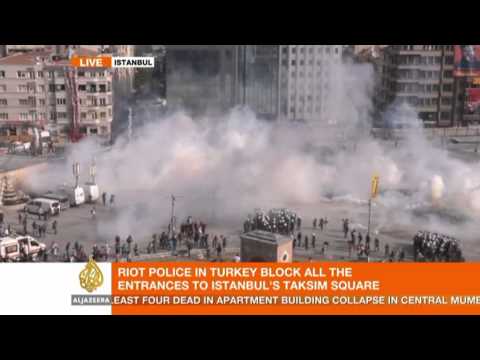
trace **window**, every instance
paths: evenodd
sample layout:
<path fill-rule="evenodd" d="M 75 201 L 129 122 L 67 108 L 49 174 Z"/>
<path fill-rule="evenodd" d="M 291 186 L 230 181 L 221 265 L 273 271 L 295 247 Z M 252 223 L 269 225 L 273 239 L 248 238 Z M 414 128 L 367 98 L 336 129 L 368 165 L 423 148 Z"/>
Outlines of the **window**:
<path fill-rule="evenodd" d="M 65 112 L 58 112 L 57 114 L 57 118 L 60 119 L 66 119 L 67 117 L 67 113 Z"/>
<path fill-rule="evenodd" d="M 43 78 L 44 76 L 43 71 L 38 71 L 37 74 L 38 79 L 39 78 Z"/>
<path fill-rule="evenodd" d="M 78 77 L 84 77 L 85 76 L 85 72 L 83 71 L 78 71 Z"/>
<path fill-rule="evenodd" d="M 64 98 L 57 98 L 57 102 L 56 100 L 57 105 L 66 105 L 66 99 Z"/>
<path fill-rule="evenodd" d="M 20 113 L 20 120 L 24 120 L 24 121 L 28 120 L 28 113 Z"/>
<path fill-rule="evenodd" d="M 106 106 L 106 99 L 105 98 L 101 98 L 100 101 L 100 105 L 102 106 Z"/>
<path fill-rule="evenodd" d="M 451 105 L 452 103 L 452 99 L 450 98 L 442 98 L 441 104 L 444 105 Z"/>
<path fill-rule="evenodd" d="M 18 92 L 27 92 L 28 90 L 27 86 L 25 85 L 18 85 Z"/>
<path fill-rule="evenodd" d="M 7 99 L 0 99 L 0 106 L 6 106 L 8 104 Z"/>
<path fill-rule="evenodd" d="M 49 71 L 48 74 L 48 78 L 54 78 L 54 71 Z"/>
<path fill-rule="evenodd" d="M 452 84 L 444 84 L 443 87 L 443 91 L 447 92 L 451 92 L 452 90 Z"/>
<path fill-rule="evenodd" d="M 45 91 L 45 86 L 43 85 L 38 85 L 37 90 L 39 93 L 44 93 Z"/>
<path fill-rule="evenodd" d="M 8 120 L 8 113 L 0 113 L 0 120 Z"/>
<path fill-rule="evenodd" d="M 17 78 L 26 78 L 26 73 L 21 71 L 17 71 Z"/>
<path fill-rule="evenodd" d="M 50 114 L 50 120 L 57 120 L 57 113 L 55 111 L 51 111 Z"/>
<path fill-rule="evenodd" d="M 294 66 L 296 65 L 296 60 L 291 60 L 291 65 Z"/>
<path fill-rule="evenodd" d="M 106 119 L 106 112 L 101 112 L 100 115 L 101 120 L 102 119 Z"/>
<path fill-rule="evenodd" d="M 80 90 L 78 91 L 86 91 L 86 85 L 79 85 L 78 89 Z"/>
<path fill-rule="evenodd" d="M 27 106 L 28 104 L 28 99 L 19 99 L 19 105 L 23 106 Z"/>
<path fill-rule="evenodd" d="M 447 78 L 452 78 L 453 76 L 453 71 L 444 71 L 444 77 Z"/>
<path fill-rule="evenodd" d="M 99 92 L 103 93 L 106 92 L 106 85 L 102 84 L 104 85 L 99 85 Z"/>
<path fill-rule="evenodd" d="M 6 78 L 5 77 L 5 71 L 0 71 L 0 79 Z"/>
<path fill-rule="evenodd" d="M 58 78 L 59 76 L 60 78 L 64 77 L 64 72 L 62 71 L 57 71 L 56 73 Z"/>
<path fill-rule="evenodd" d="M 81 115 L 81 119 L 84 120 L 87 118 L 87 114 L 84 112 L 82 112 Z"/>
<path fill-rule="evenodd" d="M 7 90 L 7 89 L 6 85 L 0 85 L 0 92 L 6 92 Z"/>
<path fill-rule="evenodd" d="M 98 73 L 98 76 L 101 77 L 105 77 L 105 73 L 106 72 L 102 71 Z"/>
<path fill-rule="evenodd" d="M 441 119 L 444 120 L 448 120 L 450 117 L 450 113 L 448 112 L 441 112 Z"/>
<path fill-rule="evenodd" d="M 49 84 L 49 92 L 55 92 L 55 90 L 56 88 L 54 84 Z"/>
<path fill-rule="evenodd" d="M 454 57 L 452 56 L 446 56 L 445 59 L 445 64 L 449 64 L 450 65 L 454 63 Z"/>
<path fill-rule="evenodd" d="M 60 85 L 56 85 L 56 91 L 65 91 L 65 85 L 63 84 L 58 84 Z"/>

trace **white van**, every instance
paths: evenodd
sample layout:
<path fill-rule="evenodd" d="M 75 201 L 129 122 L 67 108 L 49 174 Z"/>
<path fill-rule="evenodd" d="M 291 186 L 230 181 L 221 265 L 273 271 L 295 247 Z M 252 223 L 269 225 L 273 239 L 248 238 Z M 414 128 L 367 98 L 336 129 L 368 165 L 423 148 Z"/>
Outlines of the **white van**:
<path fill-rule="evenodd" d="M 26 213 L 36 214 L 41 216 L 47 213 L 52 216 L 60 214 L 60 205 L 59 201 L 55 200 L 41 198 L 37 198 L 30 201 L 25 205 L 24 209 Z"/>
<path fill-rule="evenodd" d="M 100 196 L 99 189 L 98 185 L 93 183 L 86 183 L 84 187 L 83 187 L 86 199 L 86 202 L 90 203 L 94 203 L 98 200 Z"/>
<path fill-rule="evenodd" d="M 85 203 L 85 194 L 84 189 L 80 187 L 76 187 L 68 192 L 68 196 L 70 201 L 70 205 L 73 207 L 78 206 Z"/>
<path fill-rule="evenodd" d="M 3 260 L 17 261 L 21 259 L 23 255 L 22 252 L 22 246 L 25 250 L 25 253 L 35 259 L 38 257 L 40 251 L 46 251 L 46 245 L 38 241 L 30 236 L 19 236 L 17 237 L 6 237 L 0 238 L 0 259 Z"/>
<path fill-rule="evenodd" d="M 46 199 L 59 201 L 60 206 L 60 210 L 65 210 L 69 208 L 70 206 L 70 201 L 68 197 L 59 193 L 48 192 L 39 197 Z"/>

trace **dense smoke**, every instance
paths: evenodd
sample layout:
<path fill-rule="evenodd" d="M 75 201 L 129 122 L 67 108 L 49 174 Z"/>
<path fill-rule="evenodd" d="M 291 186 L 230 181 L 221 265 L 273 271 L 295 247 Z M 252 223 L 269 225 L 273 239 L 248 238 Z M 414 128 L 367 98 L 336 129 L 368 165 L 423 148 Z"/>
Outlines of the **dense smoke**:
<path fill-rule="evenodd" d="M 29 178 L 29 186 L 41 190 L 51 189 L 57 184 L 72 183 L 71 166 L 74 161 L 80 161 L 82 170 L 82 183 L 88 180 L 88 166 L 94 156 L 97 163 L 97 181 L 102 191 L 117 194 L 119 214 L 101 228 L 102 236 L 137 234 L 148 234 L 167 224 L 170 216 L 170 194 L 177 195 L 176 213 L 180 222 L 190 215 L 219 224 L 240 228 L 244 217 L 256 208 L 291 207 L 306 216 L 314 216 L 326 202 L 345 202 L 352 206 L 364 206 L 368 200 L 372 175 L 379 174 L 383 192 L 376 203 L 378 229 L 384 228 L 388 223 L 411 224 L 417 216 L 412 212 L 422 208 L 446 207 L 453 206 L 480 210 L 480 192 L 469 191 L 480 184 L 480 173 L 471 166 L 451 158 L 444 149 L 434 146 L 424 136 L 420 120 L 409 106 L 395 104 L 386 114 L 387 120 L 409 122 L 411 128 L 398 147 L 372 138 L 370 132 L 373 78 L 372 70 L 368 65 L 333 64 L 331 70 L 332 80 L 328 98 L 328 112 L 326 118 L 304 125 L 293 124 L 285 121 L 265 122 L 258 120 L 250 110 L 237 108 L 220 117 L 192 118 L 184 112 L 178 112 L 152 122 L 137 130 L 132 141 L 122 138 L 111 148 L 105 150 L 93 140 L 86 140 L 70 149 L 65 164 L 52 166 L 48 173 Z M 441 227 L 443 223 L 436 217 L 429 217 L 430 224 Z M 432 194 L 437 194 L 437 203 L 432 202 Z M 327 124 L 338 124 L 339 131 Z"/>

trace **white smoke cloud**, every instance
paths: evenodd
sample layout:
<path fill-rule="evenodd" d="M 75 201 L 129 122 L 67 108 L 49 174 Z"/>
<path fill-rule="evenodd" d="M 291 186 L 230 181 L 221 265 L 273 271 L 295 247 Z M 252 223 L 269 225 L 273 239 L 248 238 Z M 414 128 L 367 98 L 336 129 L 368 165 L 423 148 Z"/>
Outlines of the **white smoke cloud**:
<path fill-rule="evenodd" d="M 372 107 L 373 71 L 368 65 L 332 64 L 327 118 L 302 126 L 294 126 L 286 122 L 261 122 L 249 110 L 235 109 L 220 117 L 193 118 L 181 111 L 148 123 L 144 128 L 138 130 L 132 143 L 122 138 L 110 149 L 103 149 L 93 139 L 86 140 L 70 149 L 65 164 L 50 166 L 49 172 L 30 177 L 27 187 L 45 190 L 64 182 L 72 183 L 71 164 L 75 161 L 80 161 L 83 175 L 82 182 L 87 181 L 88 167 L 94 155 L 97 161 L 97 181 L 102 191 L 115 194 L 120 210 L 117 217 L 101 226 L 102 236 L 111 237 L 115 234 L 149 234 L 168 222 L 170 214 L 170 194 L 178 194 L 177 213 L 180 221 L 189 215 L 240 228 L 244 217 L 256 208 L 292 207 L 301 212 L 303 206 L 321 203 L 328 198 L 364 205 L 369 197 L 371 176 L 378 173 L 382 190 L 398 190 L 383 193 L 377 201 L 378 208 L 383 209 L 378 216 L 379 229 L 393 222 L 402 224 L 419 222 L 412 210 L 431 203 L 431 182 L 434 177 L 443 184 L 444 206 L 469 207 L 476 211 L 480 210 L 480 190 L 469 192 L 480 183 L 480 172 L 473 166 L 452 158 L 443 150 L 432 145 L 424 136 L 420 121 L 411 107 L 394 105 L 386 115 L 389 122 L 408 122 L 412 128 L 397 148 L 369 136 L 370 114 Z M 329 119 L 343 126 L 339 132 L 324 126 Z M 429 224 L 445 229 L 450 226 L 432 217 Z"/>

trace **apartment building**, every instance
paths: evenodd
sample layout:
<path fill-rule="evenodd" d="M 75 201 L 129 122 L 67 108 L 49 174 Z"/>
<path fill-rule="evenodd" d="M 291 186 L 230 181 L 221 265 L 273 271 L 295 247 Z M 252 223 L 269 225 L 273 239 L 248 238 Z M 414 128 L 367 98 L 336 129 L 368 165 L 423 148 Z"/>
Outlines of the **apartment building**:
<path fill-rule="evenodd" d="M 280 112 L 280 117 L 288 120 L 297 121 L 319 121 L 333 125 L 334 119 L 329 119 L 327 115 L 329 110 L 328 106 L 329 88 L 333 81 L 335 81 L 334 76 L 331 71 L 331 65 L 342 60 L 343 45 L 280 45 Z"/>
<path fill-rule="evenodd" d="M 87 68 L 77 69 L 72 73 L 68 58 L 58 56 L 55 51 L 44 50 L 19 53 L 13 54 L 0 59 L 0 126 L 2 130 L 2 135 L 10 138 L 29 133 L 33 127 L 43 128 L 51 131 L 52 135 L 63 136 L 68 135 L 74 126 L 74 119 L 77 119 L 78 129 L 80 133 L 87 135 L 98 135 L 106 138 L 110 137 L 113 114 L 113 104 L 112 73 L 109 69 Z M 89 50 L 77 48 L 75 54 L 93 56 L 99 53 Z M 72 88 L 75 85 L 76 91 Z"/>
<path fill-rule="evenodd" d="M 455 122 L 454 106 L 455 98 L 455 85 L 453 73 L 454 69 L 454 45 L 390 45 L 384 49 L 383 66 L 381 76 L 381 90 L 378 95 L 378 104 L 381 111 L 387 109 L 392 102 L 407 103 L 416 110 L 420 119 L 422 119 L 426 126 L 452 126 Z"/>

